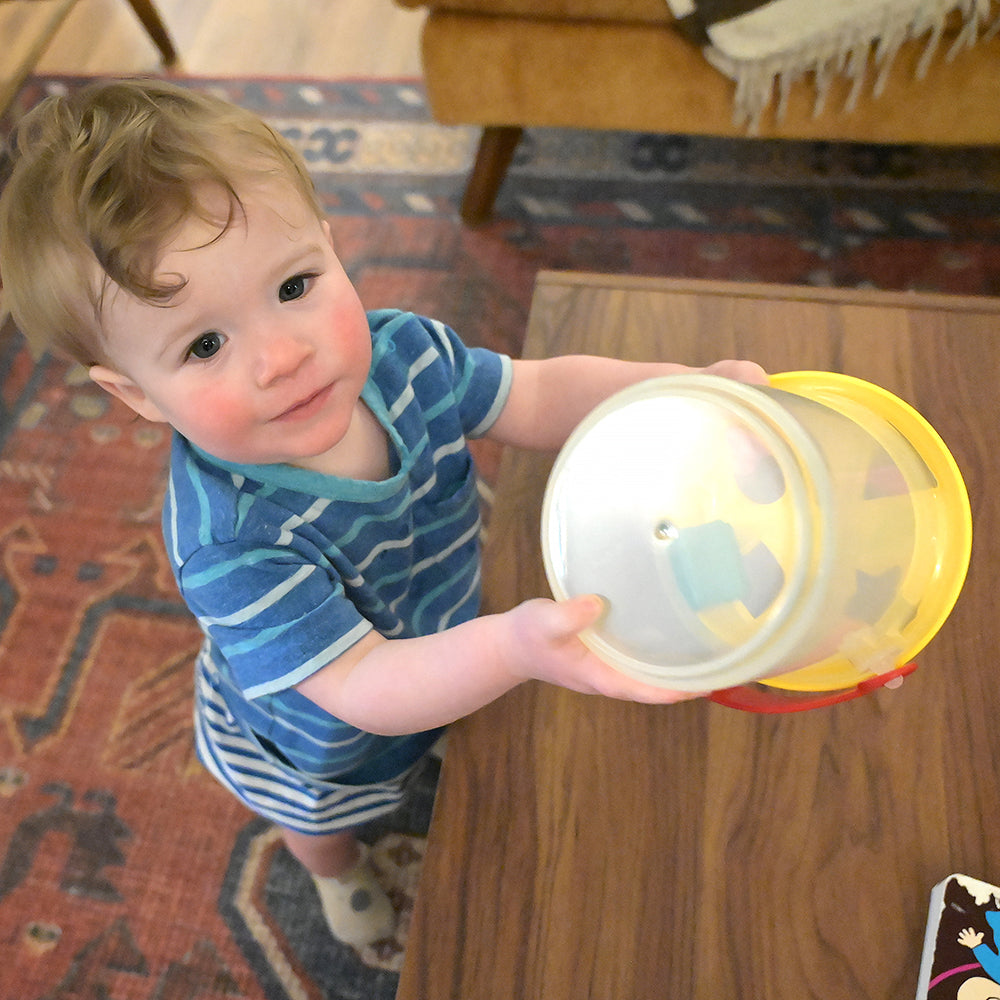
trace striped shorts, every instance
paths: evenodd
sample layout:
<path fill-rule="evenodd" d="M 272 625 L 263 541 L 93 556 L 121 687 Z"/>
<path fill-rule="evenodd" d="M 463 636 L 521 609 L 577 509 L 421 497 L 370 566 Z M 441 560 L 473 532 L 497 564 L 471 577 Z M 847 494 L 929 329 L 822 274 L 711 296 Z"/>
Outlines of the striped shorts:
<path fill-rule="evenodd" d="M 197 663 L 194 718 L 196 750 L 201 761 L 210 773 L 253 811 L 279 826 L 308 834 L 334 833 L 355 827 L 394 810 L 405 796 L 407 780 L 419 764 L 390 781 L 361 786 L 344 785 L 312 777 L 289 767 L 266 752 L 252 733 L 247 732 L 231 714 L 206 672 L 213 670 L 202 652 Z"/>

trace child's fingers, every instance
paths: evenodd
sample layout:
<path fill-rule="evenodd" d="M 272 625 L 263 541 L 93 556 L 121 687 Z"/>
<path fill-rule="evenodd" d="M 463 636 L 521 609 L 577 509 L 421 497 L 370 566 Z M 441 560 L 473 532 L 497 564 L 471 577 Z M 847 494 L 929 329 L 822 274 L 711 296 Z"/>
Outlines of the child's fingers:
<path fill-rule="evenodd" d="M 616 694 L 609 693 L 609 697 L 615 697 L 621 700 L 626 700 L 649 704 L 671 704 L 686 701 L 699 699 L 707 696 L 710 692 L 700 692 L 678 691 L 641 683 L 637 685 L 622 689 Z"/>
<path fill-rule="evenodd" d="M 611 698 L 649 703 L 670 703 L 704 697 L 709 692 L 685 692 L 669 690 L 639 681 L 620 672 L 610 665 L 594 657 L 588 678 L 595 692 Z M 559 603 L 558 607 L 564 614 L 568 631 L 574 634 L 596 623 L 608 610 L 607 600 L 598 595 L 588 593 Z"/>
<path fill-rule="evenodd" d="M 754 362 L 737 360 L 724 360 L 711 365 L 704 369 L 705 373 L 715 374 L 749 384 L 764 385 L 768 384 L 768 376 L 764 369 Z"/>
<path fill-rule="evenodd" d="M 575 596 L 558 603 L 565 631 L 570 634 L 575 634 L 596 623 L 604 614 L 607 608 L 605 600 L 598 595 L 592 594 Z"/>
<path fill-rule="evenodd" d="M 526 675 L 582 693 L 602 695 L 618 700 L 665 704 L 702 697 L 704 693 L 672 691 L 639 681 L 615 669 L 588 650 L 575 636 L 586 628 L 595 624 L 607 610 L 607 601 L 598 595 L 586 594 L 558 602 L 539 599 L 527 602 L 513 613 L 527 615 L 523 620 L 533 622 L 527 634 L 527 651 L 524 657 Z M 540 655 L 547 646 L 550 655 Z"/>

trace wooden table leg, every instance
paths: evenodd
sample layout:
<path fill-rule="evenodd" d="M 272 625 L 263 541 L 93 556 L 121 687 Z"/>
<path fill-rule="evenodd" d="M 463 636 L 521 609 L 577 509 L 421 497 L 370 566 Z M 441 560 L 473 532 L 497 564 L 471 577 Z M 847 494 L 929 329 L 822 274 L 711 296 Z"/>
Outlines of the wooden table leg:
<path fill-rule="evenodd" d="M 465 189 L 460 213 L 464 222 L 473 225 L 486 221 L 491 215 L 493 204 L 523 132 L 520 126 L 488 126 L 483 129 L 474 165 Z"/>
<path fill-rule="evenodd" d="M 76 0 L 59 0 L 55 4 L 39 5 L 33 13 L 37 16 L 35 20 L 29 20 L 28 36 L 30 43 L 18 53 L 5 52 L 3 59 L 4 64 L 0 84 L 0 114 L 6 112 L 24 82 L 31 73 L 55 34 L 76 3 Z M 17 61 L 10 65 L 12 60 Z"/>
<path fill-rule="evenodd" d="M 177 52 L 158 11 L 151 0 L 129 0 L 131 7 L 154 43 L 160 51 L 165 65 L 170 67 L 177 62 Z"/>

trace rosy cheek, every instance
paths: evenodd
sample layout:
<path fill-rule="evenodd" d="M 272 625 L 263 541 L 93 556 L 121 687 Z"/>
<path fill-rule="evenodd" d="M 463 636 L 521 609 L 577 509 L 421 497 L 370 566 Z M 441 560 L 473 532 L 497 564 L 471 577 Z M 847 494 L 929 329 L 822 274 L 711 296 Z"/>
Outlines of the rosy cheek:
<path fill-rule="evenodd" d="M 185 422 L 190 436 L 194 438 L 199 437 L 206 441 L 223 441 L 246 430 L 252 420 L 252 415 L 245 401 L 224 390 L 213 390 L 191 398 L 187 411 L 188 417 Z"/>

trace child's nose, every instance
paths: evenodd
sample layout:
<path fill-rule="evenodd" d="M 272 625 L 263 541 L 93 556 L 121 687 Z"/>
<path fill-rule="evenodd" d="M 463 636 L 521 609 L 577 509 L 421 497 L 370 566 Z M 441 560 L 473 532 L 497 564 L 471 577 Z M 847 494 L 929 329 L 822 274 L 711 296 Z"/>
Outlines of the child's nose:
<path fill-rule="evenodd" d="M 261 388 L 265 388 L 277 381 L 294 375 L 313 352 L 311 347 L 305 340 L 292 336 L 275 333 L 262 338 L 257 354 L 256 373 L 256 381 Z"/>

